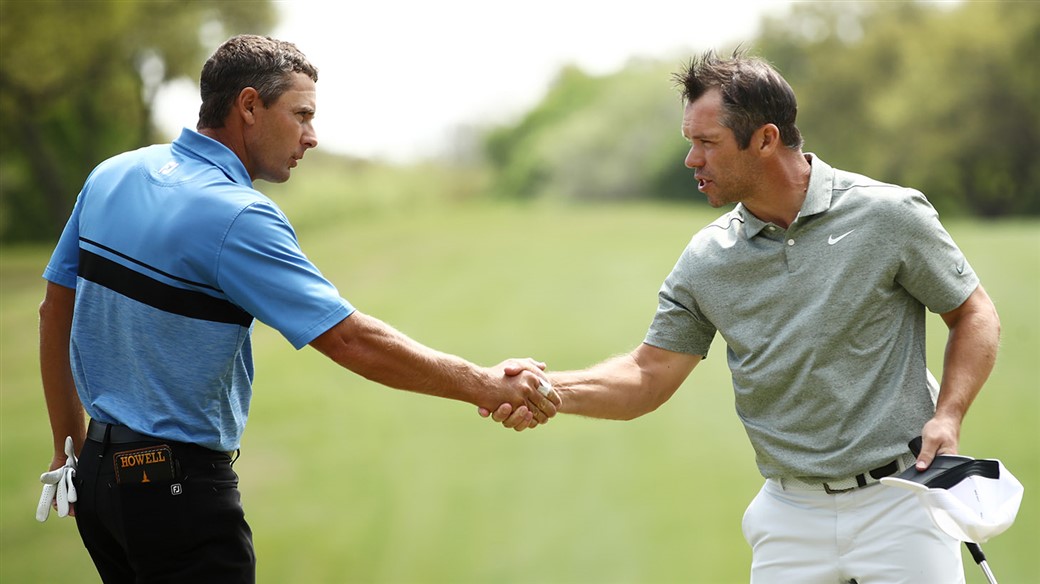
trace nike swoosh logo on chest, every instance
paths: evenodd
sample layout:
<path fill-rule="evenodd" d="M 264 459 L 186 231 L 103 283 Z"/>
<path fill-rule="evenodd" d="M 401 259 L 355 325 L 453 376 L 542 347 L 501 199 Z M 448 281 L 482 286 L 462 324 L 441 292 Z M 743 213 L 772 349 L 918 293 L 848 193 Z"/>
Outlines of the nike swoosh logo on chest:
<path fill-rule="evenodd" d="M 838 236 L 830 235 L 828 238 L 828 245 L 833 245 L 837 243 L 855 231 L 855 228 L 843 234 Z"/>

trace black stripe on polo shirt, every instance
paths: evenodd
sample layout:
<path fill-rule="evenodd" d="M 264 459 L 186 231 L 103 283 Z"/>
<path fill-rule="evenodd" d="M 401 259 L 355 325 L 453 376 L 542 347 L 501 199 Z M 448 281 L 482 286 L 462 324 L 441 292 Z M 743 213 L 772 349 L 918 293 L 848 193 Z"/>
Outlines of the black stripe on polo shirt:
<path fill-rule="evenodd" d="M 237 325 L 247 327 L 252 323 L 252 316 L 230 302 L 196 291 L 178 288 L 164 283 L 137 272 L 113 261 L 81 248 L 79 255 L 79 275 L 84 278 L 144 304 L 163 311 L 191 318 Z"/>
<path fill-rule="evenodd" d="M 133 258 L 116 250 L 81 236 L 79 240 L 117 256 L 168 278 L 174 280 L 194 286 L 208 289 L 219 292 L 219 289 L 206 284 L 179 277 L 157 269 Z"/>

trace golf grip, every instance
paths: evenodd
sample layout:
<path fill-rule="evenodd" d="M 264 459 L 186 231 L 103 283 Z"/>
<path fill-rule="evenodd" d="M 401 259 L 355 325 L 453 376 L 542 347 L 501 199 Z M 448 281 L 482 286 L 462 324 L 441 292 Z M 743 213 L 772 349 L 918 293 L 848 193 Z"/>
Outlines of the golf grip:
<path fill-rule="evenodd" d="M 980 546 L 978 544 L 970 542 L 965 542 L 965 546 L 971 554 L 974 560 L 977 564 L 981 564 L 986 561 L 986 557 Z"/>
<path fill-rule="evenodd" d="M 909 449 L 914 456 L 919 456 L 922 446 L 923 441 L 921 435 L 911 440 L 908 444 Z"/>

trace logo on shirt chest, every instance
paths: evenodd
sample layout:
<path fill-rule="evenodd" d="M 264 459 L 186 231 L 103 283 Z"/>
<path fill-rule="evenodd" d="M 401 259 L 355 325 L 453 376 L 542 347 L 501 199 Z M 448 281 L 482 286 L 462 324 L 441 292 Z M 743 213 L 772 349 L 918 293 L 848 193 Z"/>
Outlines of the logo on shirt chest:
<path fill-rule="evenodd" d="M 827 241 L 828 245 L 834 245 L 851 234 L 856 230 L 852 229 L 847 232 L 837 236 L 833 235 L 829 236 Z"/>

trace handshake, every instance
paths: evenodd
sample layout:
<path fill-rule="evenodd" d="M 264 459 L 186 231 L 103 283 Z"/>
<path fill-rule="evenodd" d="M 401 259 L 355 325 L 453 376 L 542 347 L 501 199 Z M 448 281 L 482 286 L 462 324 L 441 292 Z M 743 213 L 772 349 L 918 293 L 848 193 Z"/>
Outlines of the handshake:
<path fill-rule="evenodd" d="M 496 375 L 505 387 L 506 396 L 498 397 L 499 392 L 492 392 L 496 396 L 483 396 L 478 403 L 478 412 L 481 417 L 490 417 L 494 421 L 519 432 L 548 422 L 557 412 L 562 403 L 562 399 L 544 373 L 545 364 L 531 359 L 511 359 L 500 364 L 492 370 L 501 372 Z M 497 398 L 497 405 L 493 405 Z"/>

